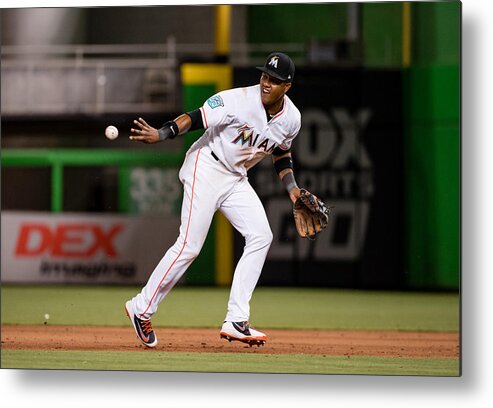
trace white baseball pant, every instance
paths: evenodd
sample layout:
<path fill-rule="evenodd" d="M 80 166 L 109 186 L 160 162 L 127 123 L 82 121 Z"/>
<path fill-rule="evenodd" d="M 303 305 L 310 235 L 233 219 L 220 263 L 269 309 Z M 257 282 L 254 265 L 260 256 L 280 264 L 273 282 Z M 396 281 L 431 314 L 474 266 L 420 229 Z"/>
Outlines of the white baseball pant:
<path fill-rule="evenodd" d="M 150 319 L 157 310 L 160 303 L 179 280 L 193 261 L 199 254 L 205 240 L 215 212 L 219 209 L 245 239 L 244 251 L 235 269 L 225 321 L 248 321 L 250 316 L 250 300 L 259 278 L 272 240 L 272 233 L 262 203 L 246 177 L 230 172 L 212 156 L 209 147 L 205 146 L 200 149 L 188 152 L 179 174 L 180 180 L 184 186 L 180 232 L 178 239 L 169 249 L 153 271 L 146 285 L 138 295 L 132 299 L 134 311 L 142 320 Z"/>

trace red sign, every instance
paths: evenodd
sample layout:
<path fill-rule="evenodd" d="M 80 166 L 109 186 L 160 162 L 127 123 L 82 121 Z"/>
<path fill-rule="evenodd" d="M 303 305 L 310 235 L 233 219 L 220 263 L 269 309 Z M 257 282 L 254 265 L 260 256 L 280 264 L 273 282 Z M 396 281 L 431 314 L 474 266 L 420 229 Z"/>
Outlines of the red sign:
<path fill-rule="evenodd" d="M 104 253 L 107 257 L 114 258 L 118 256 L 114 242 L 115 238 L 123 229 L 123 224 L 115 224 L 111 226 L 105 231 L 101 225 L 75 224 L 60 224 L 54 227 L 44 224 L 39 223 L 35 224 L 22 224 L 15 248 L 15 256 L 34 257 L 45 254 L 53 257 L 68 258 L 89 258 L 98 253 Z"/>

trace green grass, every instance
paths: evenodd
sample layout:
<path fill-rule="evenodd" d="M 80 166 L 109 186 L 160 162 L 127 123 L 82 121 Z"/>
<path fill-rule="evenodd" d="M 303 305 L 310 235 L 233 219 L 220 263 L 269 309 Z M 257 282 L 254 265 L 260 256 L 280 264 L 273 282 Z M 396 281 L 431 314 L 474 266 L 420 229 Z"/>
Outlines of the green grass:
<path fill-rule="evenodd" d="M 141 352 L 112 352 L 2 350 L 1 368 L 116 370 L 210 372 L 343 374 L 459 376 L 459 359 L 446 359 L 362 357 L 341 357 L 306 355 L 232 354 Z M 265 328 L 386 330 L 459 331 L 459 295 L 452 293 L 426 293 L 286 288 L 257 288 L 252 299 L 251 319 L 257 326 Z M 76 325 L 129 326 L 123 307 L 124 302 L 138 293 L 140 287 L 42 286 L 3 285 L 1 289 L 2 324 L 43 324 L 45 313 L 50 314 L 50 325 Z M 160 327 L 218 327 L 224 318 L 230 289 L 178 287 L 174 289 L 161 305 L 159 311 L 153 318 L 153 325 Z"/>
<path fill-rule="evenodd" d="M 429 293 L 283 288 L 260 288 L 255 291 L 252 299 L 251 320 L 257 327 L 272 328 L 383 330 L 459 331 L 459 295 L 454 293 Z M 2 324 L 42 324 L 46 313 L 50 314 L 50 325 L 81 325 L 126 326 L 128 322 L 123 309 L 124 302 L 140 291 L 140 287 L 48 286 L 43 287 L 3 285 L 1 289 Z M 217 327 L 224 320 L 229 294 L 228 288 L 197 288 L 178 287 L 161 303 L 158 313 L 152 318 L 155 327 Z"/>
<path fill-rule="evenodd" d="M 301 355 L 235 354 L 201 353 L 129 352 L 29 351 L 2 350 L 2 368 L 57 369 L 157 371 L 184 372 L 231 372 L 254 373 L 289 373 L 386 375 L 459 376 L 459 361 L 455 359 L 424 359 L 365 357 L 344 357 Z"/>

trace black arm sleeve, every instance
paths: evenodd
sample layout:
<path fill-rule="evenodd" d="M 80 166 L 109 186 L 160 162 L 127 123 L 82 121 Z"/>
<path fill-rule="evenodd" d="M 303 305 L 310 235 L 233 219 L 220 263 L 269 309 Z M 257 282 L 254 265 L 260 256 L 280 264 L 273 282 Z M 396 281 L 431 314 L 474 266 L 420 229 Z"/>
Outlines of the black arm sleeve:
<path fill-rule="evenodd" d="M 293 169 L 293 163 L 291 158 L 289 157 L 284 157 L 274 162 L 274 167 L 276 171 L 277 174 L 280 174 L 283 170 L 288 169 L 288 168 Z"/>
<path fill-rule="evenodd" d="M 189 131 L 191 131 L 199 129 L 204 129 L 204 126 L 200 109 L 196 109 L 196 110 L 189 112 L 186 113 L 191 119 L 192 122 Z"/>
<path fill-rule="evenodd" d="M 280 156 L 290 152 L 290 149 L 286 150 L 281 149 L 280 147 L 276 147 L 273 151 L 272 154 L 275 156 Z"/>

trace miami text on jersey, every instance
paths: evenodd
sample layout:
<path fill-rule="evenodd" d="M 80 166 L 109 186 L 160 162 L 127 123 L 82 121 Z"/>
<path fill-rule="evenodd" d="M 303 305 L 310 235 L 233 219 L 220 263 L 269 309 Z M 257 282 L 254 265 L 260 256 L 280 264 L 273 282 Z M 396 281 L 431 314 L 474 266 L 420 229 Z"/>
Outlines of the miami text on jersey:
<path fill-rule="evenodd" d="M 233 139 L 231 143 L 237 144 L 240 140 L 243 147 L 247 143 L 249 147 L 255 147 L 259 137 L 259 134 L 254 135 L 253 127 L 251 127 L 246 124 L 238 128 L 238 136 Z M 271 146 L 268 146 L 270 139 L 266 138 L 257 146 L 258 150 L 263 148 L 265 152 L 272 152 L 277 146 L 274 141 Z"/>

